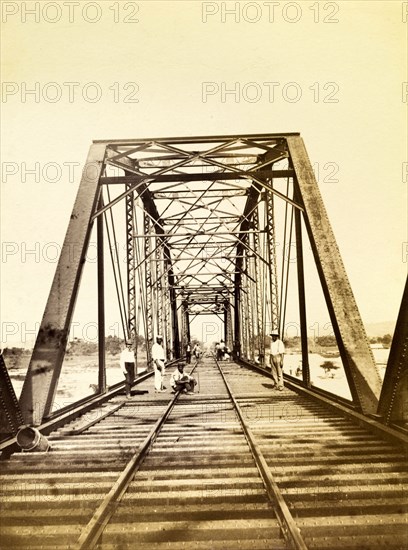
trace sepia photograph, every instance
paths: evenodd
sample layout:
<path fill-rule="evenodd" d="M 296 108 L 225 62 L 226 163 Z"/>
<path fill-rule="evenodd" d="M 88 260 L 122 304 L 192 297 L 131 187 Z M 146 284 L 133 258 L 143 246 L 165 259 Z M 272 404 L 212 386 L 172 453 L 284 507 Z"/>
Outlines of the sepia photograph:
<path fill-rule="evenodd" d="M 280 1 L 122 0 L 1 0 L 0 437 L 0 549 L 146 550 L 406 549 L 408 545 L 407 502 L 408 462 L 408 192 L 408 2 L 397 0 Z"/>

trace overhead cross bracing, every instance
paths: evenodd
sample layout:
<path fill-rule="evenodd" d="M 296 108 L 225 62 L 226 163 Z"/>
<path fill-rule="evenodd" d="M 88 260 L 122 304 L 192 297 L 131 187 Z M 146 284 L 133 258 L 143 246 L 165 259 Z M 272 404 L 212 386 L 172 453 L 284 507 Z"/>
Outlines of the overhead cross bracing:
<path fill-rule="evenodd" d="M 283 335 L 293 321 L 288 312 L 288 302 L 295 298 L 302 357 L 302 384 L 310 388 L 308 337 L 308 289 L 303 260 L 308 244 L 346 375 L 353 405 L 365 413 L 376 412 L 382 386 L 308 156 L 299 134 L 275 134 L 95 141 L 91 146 L 20 401 L 25 421 L 36 423 L 51 413 L 93 223 L 98 226 L 98 317 L 100 362 L 99 391 L 105 392 L 104 364 L 105 280 L 103 253 L 110 254 L 124 338 L 136 346 L 140 333 L 146 338 L 149 366 L 151 346 L 158 332 L 163 334 L 168 359 L 182 357 L 191 335 L 191 323 L 203 315 L 222 320 L 223 337 L 235 357 L 267 366 L 268 334 L 275 328 Z M 117 242 L 119 230 L 126 234 L 126 263 L 119 261 Z M 296 285 L 288 291 L 293 274 Z M 122 217 L 122 230 L 115 217 Z"/>
<path fill-rule="evenodd" d="M 136 193 L 135 207 L 144 210 L 146 201 L 154 203 L 157 215 L 152 218 L 151 233 L 133 234 L 136 240 L 150 239 L 154 250 L 164 242 L 170 253 L 171 268 L 177 280 L 177 296 L 181 298 L 185 314 L 196 315 L 210 314 L 221 315 L 234 306 L 228 299 L 233 294 L 236 276 L 244 274 L 249 280 L 254 281 L 249 269 L 243 270 L 243 261 L 258 263 L 263 260 L 269 266 L 259 249 L 251 249 L 251 242 L 258 242 L 261 234 L 266 244 L 267 225 L 255 226 L 255 214 L 263 198 L 261 193 L 273 193 L 271 178 L 289 177 L 288 154 L 282 139 L 269 137 L 255 141 L 250 139 L 234 138 L 214 143 L 200 142 L 170 144 L 164 140 L 141 143 L 136 146 L 125 144 L 116 144 L 107 148 L 106 169 L 100 181 L 107 186 L 118 183 L 127 185 L 126 195 Z M 259 328 L 267 323 L 270 328 L 278 327 L 278 300 L 274 299 L 274 308 L 265 313 L 269 319 L 259 318 Z M 198 300 L 190 288 L 192 284 L 202 287 L 206 294 Z M 246 212 L 245 208 L 256 185 L 256 202 Z M 145 263 L 160 262 L 160 257 L 154 259 L 152 253 L 144 258 Z M 238 242 L 242 243 L 243 253 L 238 256 L 236 252 Z M 279 170 L 265 172 L 269 168 L 280 162 Z M 112 169 L 126 173 L 111 175 Z M 271 272 L 267 275 L 276 279 L 276 272 Z M 272 286 L 278 284 L 273 279 Z M 100 211 L 105 211 L 108 204 Z"/>

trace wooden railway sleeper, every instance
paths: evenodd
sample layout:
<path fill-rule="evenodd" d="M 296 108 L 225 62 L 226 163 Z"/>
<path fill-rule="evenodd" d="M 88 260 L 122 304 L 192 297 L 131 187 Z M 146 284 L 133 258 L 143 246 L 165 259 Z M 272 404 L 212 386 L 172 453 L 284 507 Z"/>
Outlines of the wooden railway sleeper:
<path fill-rule="evenodd" d="M 181 392 L 179 389 L 169 403 L 165 411 L 152 428 L 149 433 L 133 455 L 129 461 L 113 486 L 96 510 L 91 519 L 82 531 L 74 547 L 75 550 L 92 550 L 96 545 L 105 527 L 117 508 L 123 496 L 126 492 L 135 474 L 142 464 L 145 458 L 149 452 L 161 429 L 175 405 Z M 190 372 L 190 375 L 194 371 L 198 362 L 196 363 Z"/>
<path fill-rule="evenodd" d="M 246 421 L 239 405 L 233 394 L 222 370 L 217 360 L 215 359 L 216 364 L 222 377 L 235 408 L 249 446 L 259 471 L 269 498 L 274 505 L 283 535 L 290 546 L 298 550 L 309 550 L 294 519 L 289 509 L 279 488 L 272 475 L 260 448 L 256 442 L 251 430 Z"/>

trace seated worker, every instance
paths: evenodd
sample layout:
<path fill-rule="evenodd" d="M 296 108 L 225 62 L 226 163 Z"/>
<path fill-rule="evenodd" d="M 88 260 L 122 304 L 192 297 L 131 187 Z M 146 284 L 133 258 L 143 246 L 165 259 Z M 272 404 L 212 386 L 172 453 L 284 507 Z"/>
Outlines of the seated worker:
<path fill-rule="evenodd" d="M 194 393 L 194 387 L 197 383 L 195 379 L 184 372 L 185 362 L 179 362 L 176 369 L 171 376 L 170 383 L 171 384 L 173 393 L 180 390 L 184 393 Z"/>

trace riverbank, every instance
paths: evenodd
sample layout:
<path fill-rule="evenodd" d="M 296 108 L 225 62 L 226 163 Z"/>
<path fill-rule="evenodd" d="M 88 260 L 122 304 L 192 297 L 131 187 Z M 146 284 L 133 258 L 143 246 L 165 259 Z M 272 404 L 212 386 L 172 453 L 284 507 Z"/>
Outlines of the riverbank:
<path fill-rule="evenodd" d="M 66 356 L 62 368 L 54 406 L 54 410 L 58 409 L 73 403 L 78 400 L 93 394 L 98 382 L 98 358 L 97 354 L 81 356 Z M 344 369 L 339 356 L 328 358 L 317 353 L 309 353 L 309 360 L 311 380 L 315 386 L 347 399 L 352 399 Z M 6 364 L 17 398 L 20 395 L 30 359 L 30 354 L 22 355 L 10 367 L 6 357 Z M 107 385 L 111 386 L 125 379 L 119 365 L 119 355 L 114 355 L 107 354 L 106 361 Z M 297 369 L 301 367 L 301 353 L 288 350 L 285 356 L 284 372 L 295 377 Z M 372 349 L 380 376 L 384 377 L 386 363 L 388 359 L 389 349 Z M 146 368 L 146 354 L 138 354 L 138 372 L 143 372 Z M 331 361 L 337 368 L 327 374 L 321 365 L 327 361 Z"/>

